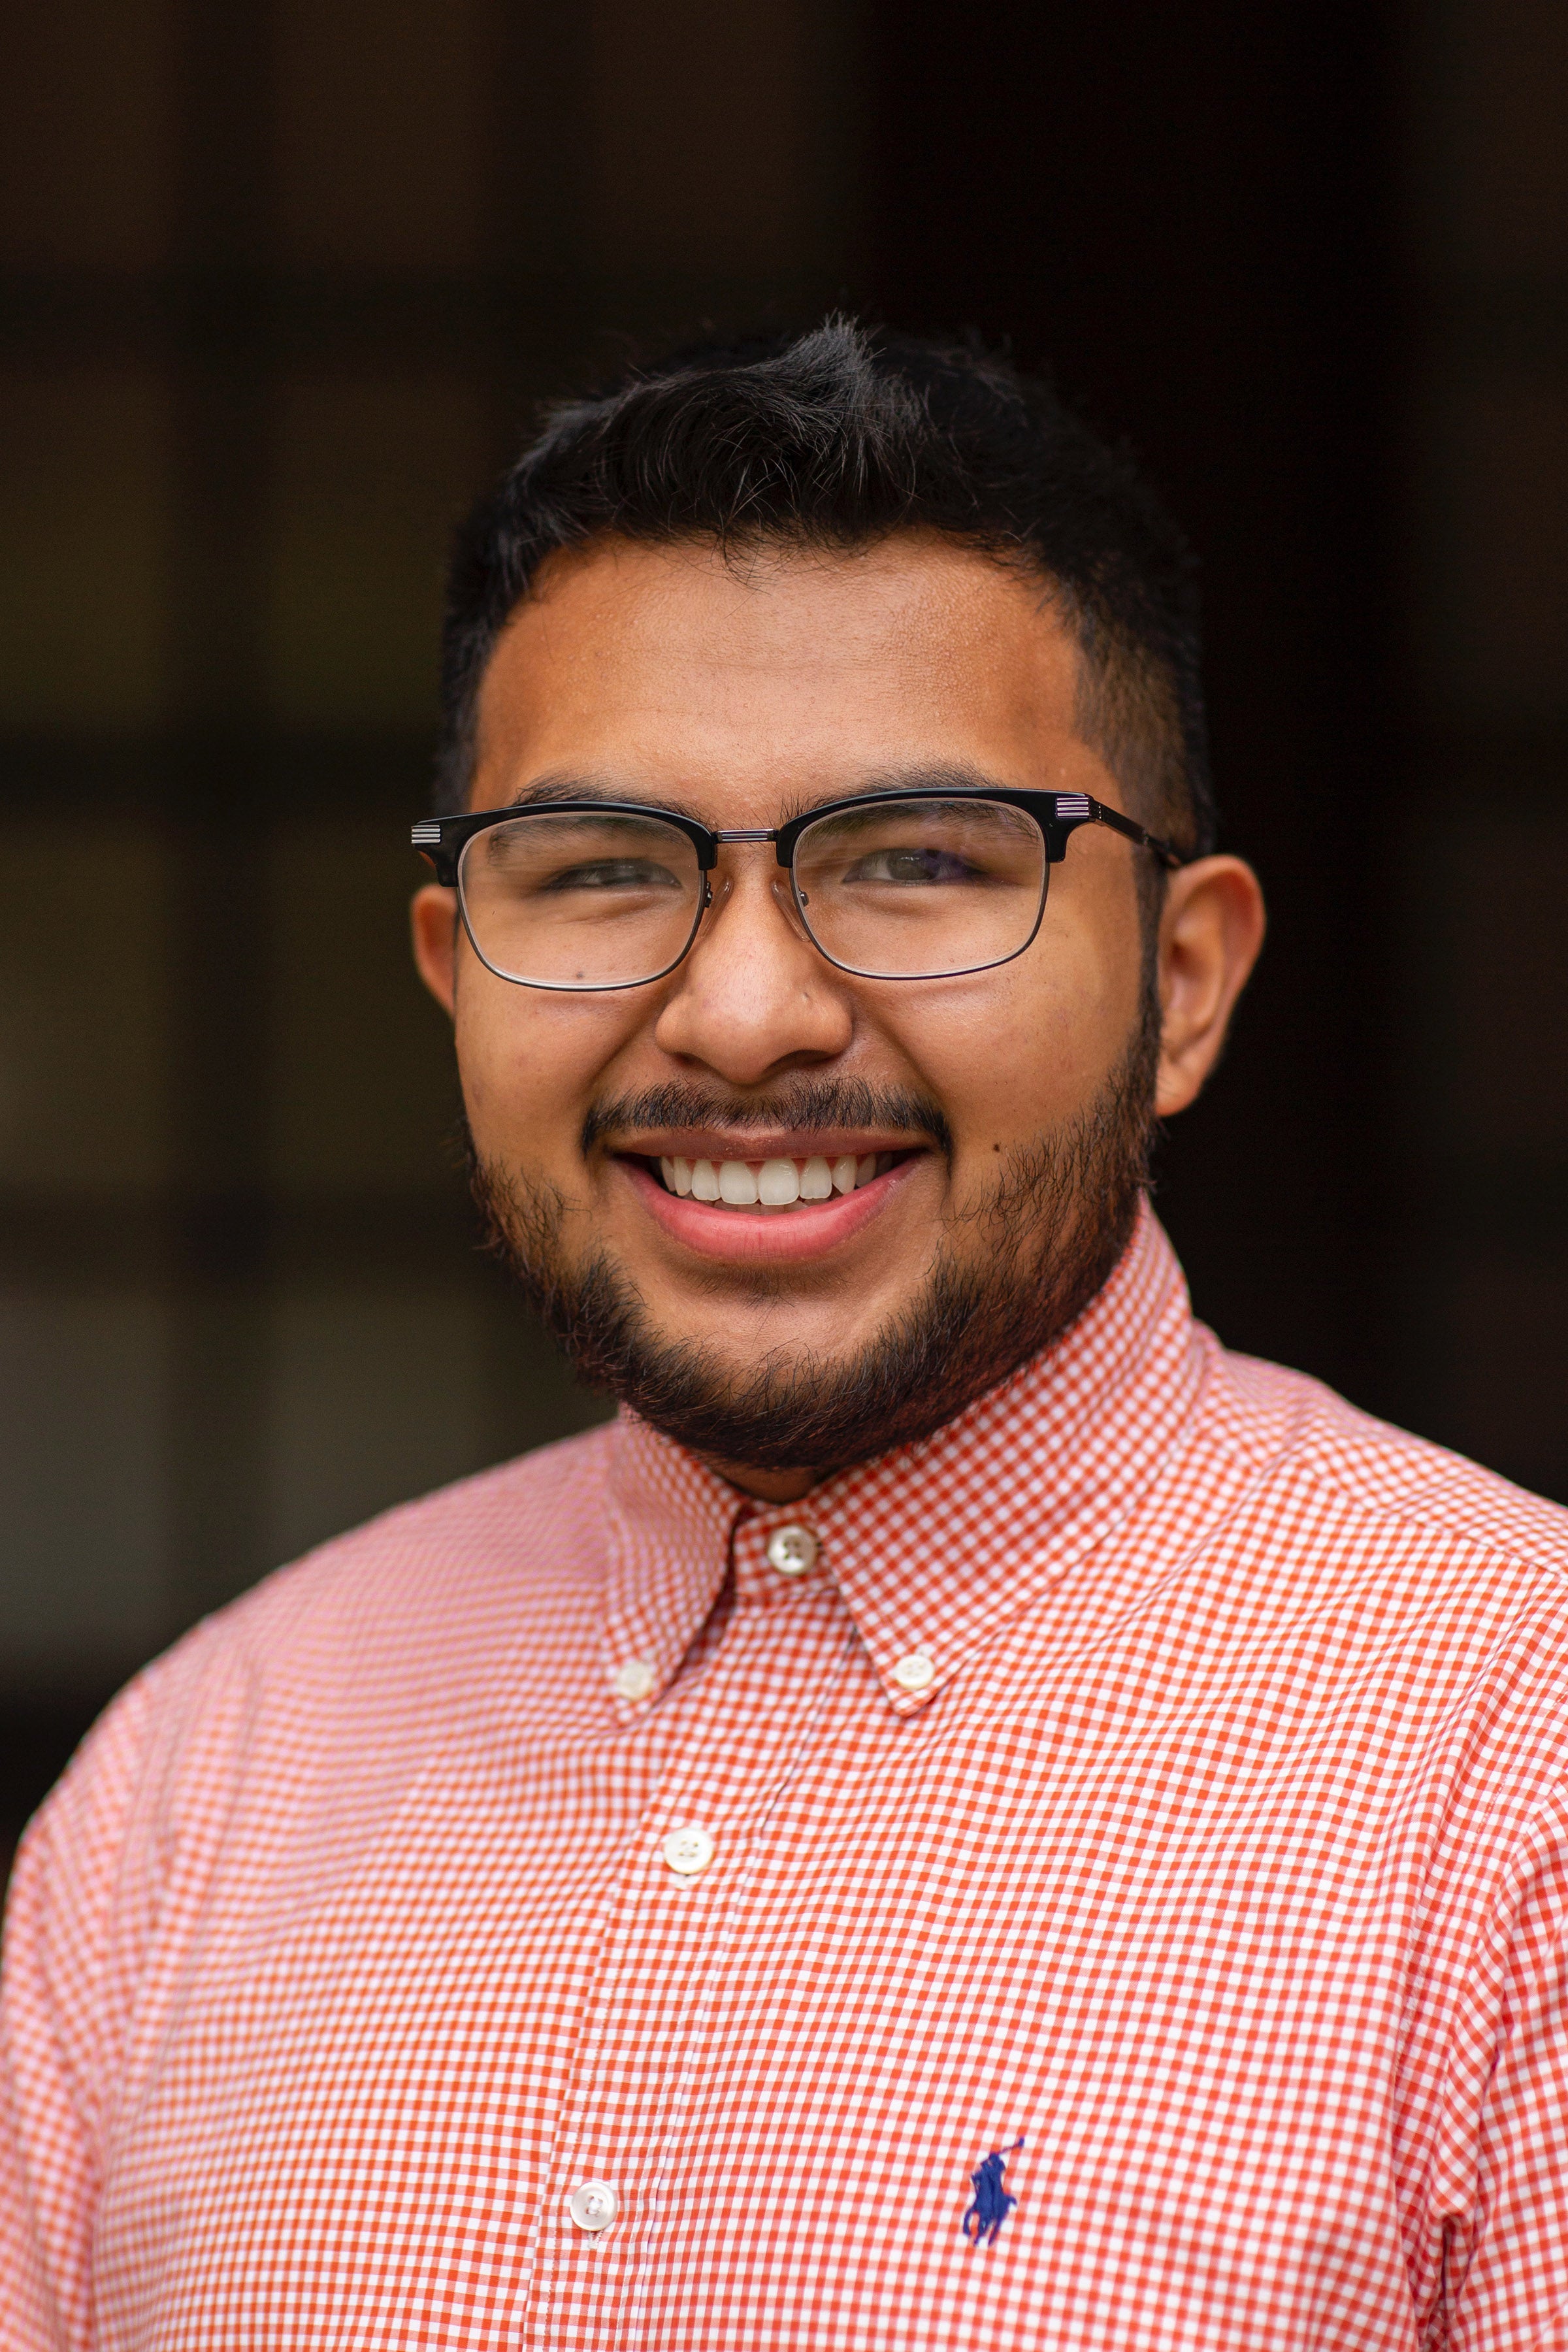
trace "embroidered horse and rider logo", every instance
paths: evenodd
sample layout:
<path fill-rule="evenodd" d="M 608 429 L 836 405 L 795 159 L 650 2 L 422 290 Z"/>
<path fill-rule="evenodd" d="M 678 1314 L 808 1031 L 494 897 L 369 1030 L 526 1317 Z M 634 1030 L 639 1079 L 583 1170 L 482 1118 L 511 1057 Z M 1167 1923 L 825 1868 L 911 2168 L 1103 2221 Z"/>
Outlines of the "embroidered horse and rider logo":
<path fill-rule="evenodd" d="M 1005 2221 L 1019 2200 L 1004 2188 L 1007 2158 L 1024 2147 L 1025 2140 L 1022 2135 L 1005 2148 L 993 2150 L 968 2177 L 974 2195 L 963 2218 L 962 2231 L 972 2245 L 994 2244 Z"/>

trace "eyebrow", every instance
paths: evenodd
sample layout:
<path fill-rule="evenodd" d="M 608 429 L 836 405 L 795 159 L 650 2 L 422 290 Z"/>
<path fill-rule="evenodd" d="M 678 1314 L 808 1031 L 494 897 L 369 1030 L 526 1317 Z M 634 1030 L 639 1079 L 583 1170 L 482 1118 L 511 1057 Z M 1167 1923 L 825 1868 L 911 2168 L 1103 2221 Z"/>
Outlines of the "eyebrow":
<path fill-rule="evenodd" d="M 1013 790 L 1018 787 L 966 763 L 918 764 L 906 769 L 879 769 L 863 777 L 816 792 L 790 791 L 782 797 L 777 823 L 780 827 L 815 809 L 859 797 L 896 797 L 916 792 L 944 792 L 968 795 Z M 509 808 L 547 807 L 565 802 L 638 804 L 680 815 L 707 827 L 711 819 L 689 801 L 673 793 L 652 794 L 601 775 L 580 776 L 555 772 L 521 787 L 503 805 Z"/>
<path fill-rule="evenodd" d="M 781 825 L 826 804 L 860 798 L 896 797 L 915 793 L 935 792 L 968 795 L 1004 792 L 1018 788 L 966 763 L 917 764 L 905 769 L 882 768 L 826 793 L 786 794 L 780 820 Z"/>
<path fill-rule="evenodd" d="M 610 804 L 639 803 L 654 810 L 667 810 L 705 825 L 708 820 L 688 802 L 672 795 L 651 796 L 634 788 L 597 776 L 577 776 L 557 773 L 538 779 L 521 788 L 502 805 L 510 809 L 546 807 L 566 802 L 585 802 Z"/>

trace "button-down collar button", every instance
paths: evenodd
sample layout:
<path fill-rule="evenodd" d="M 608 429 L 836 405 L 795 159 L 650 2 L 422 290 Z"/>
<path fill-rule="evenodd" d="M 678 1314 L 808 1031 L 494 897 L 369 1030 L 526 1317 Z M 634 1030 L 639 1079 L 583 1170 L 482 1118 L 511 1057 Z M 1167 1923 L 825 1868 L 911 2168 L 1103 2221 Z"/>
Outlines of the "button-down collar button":
<path fill-rule="evenodd" d="M 905 1692 L 917 1693 L 927 1689 L 935 1679 L 936 1668 L 931 1658 L 922 1652 L 915 1651 L 902 1656 L 891 1666 L 892 1680 Z"/>
<path fill-rule="evenodd" d="M 775 1570 L 788 1577 L 803 1576 L 816 1565 L 819 1552 L 818 1541 L 808 1528 L 794 1524 L 778 1527 L 769 1538 L 766 1548 L 767 1559 Z"/>
<path fill-rule="evenodd" d="M 616 2221 L 619 2209 L 619 2199 L 616 2189 L 609 2183 L 596 2179 L 580 2182 L 566 2198 L 567 2209 L 572 2221 L 584 2231 L 598 2232 L 607 2228 Z"/>
<path fill-rule="evenodd" d="M 682 1877 L 694 1876 L 705 1869 L 711 1861 L 716 1851 L 714 1840 L 707 1831 L 697 1825 L 685 1825 L 671 1831 L 663 1839 L 660 1849 L 664 1861 L 672 1872 Z"/>
<path fill-rule="evenodd" d="M 649 1696 L 655 1687 L 656 1676 L 654 1667 L 647 1660 L 632 1659 L 625 1662 L 617 1668 L 615 1676 L 615 1687 L 618 1696 L 627 1702 L 640 1701 Z"/>

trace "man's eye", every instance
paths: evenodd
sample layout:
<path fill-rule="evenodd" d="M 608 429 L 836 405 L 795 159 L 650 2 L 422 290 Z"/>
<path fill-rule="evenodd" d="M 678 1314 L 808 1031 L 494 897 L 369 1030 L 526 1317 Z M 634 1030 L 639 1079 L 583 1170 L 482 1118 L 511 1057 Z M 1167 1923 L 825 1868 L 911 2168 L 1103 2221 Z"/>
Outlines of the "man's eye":
<path fill-rule="evenodd" d="M 935 884 L 980 879 L 979 870 L 967 860 L 952 852 L 927 847 L 903 849 L 882 849 L 858 859 L 847 870 L 844 877 L 847 882 L 879 882 L 900 884 Z"/>
<path fill-rule="evenodd" d="M 668 869 L 651 861 L 615 858 L 569 866 L 552 876 L 543 887 L 549 890 L 564 891 L 581 889 L 680 889 L 679 881 Z"/>

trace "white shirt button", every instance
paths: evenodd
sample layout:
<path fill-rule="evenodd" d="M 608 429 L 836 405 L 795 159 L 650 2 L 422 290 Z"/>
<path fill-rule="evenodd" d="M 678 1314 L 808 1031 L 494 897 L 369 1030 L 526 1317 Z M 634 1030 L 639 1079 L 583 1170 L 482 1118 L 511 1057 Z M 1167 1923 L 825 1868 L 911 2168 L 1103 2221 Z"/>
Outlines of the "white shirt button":
<path fill-rule="evenodd" d="M 707 1831 L 697 1825 L 684 1825 L 669 1832 L 663 1839 L 660 1849 L 664 1861 L 672 1872 L 683 1877 L 694 1876 L 705 1869 L 713 1858 L 716 1849 L 714 1840 Z"/>
<path fill-rule="evenodd" d="M 578 2227 L 589 2232 L 598 2232 L 609 2227 L 617 2217 L 619 2207 L 618 2194 L 611 2184 L 598 2179 L 588 2179 L 578 2184 L 568 2195 L 566 2201 L 569 2216 Z"/>
<path fill-rule="evenodd" d="M 817 1539 L 810 1528 L 793 1524 L 777 1528 L 769 1538 L 765 1554 L 771 1565 L 783 1575 L 793 1577 L 806 1574 L 815 1565 L 820 1553 Z"/>
<path fill-rule="evenodd" d="M 650 1696 L 655 1686 L 656 1677 L 654 1667 L 647 1660 L 632 1659 L 625 1662 L 616 1669 L 614 1686 L 620 1699 L 630 1702 L 641 1701 Z"/>
<path fill-rule="evenodd" d="M 915 1651 L 902 1656 L 891 1666 L 892 1680 L 905 1692 L 915 1693 L 927 1689 L 935 1679 L 936 1668 L 931 1658 L 922 1652 Z"/>

